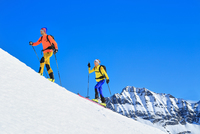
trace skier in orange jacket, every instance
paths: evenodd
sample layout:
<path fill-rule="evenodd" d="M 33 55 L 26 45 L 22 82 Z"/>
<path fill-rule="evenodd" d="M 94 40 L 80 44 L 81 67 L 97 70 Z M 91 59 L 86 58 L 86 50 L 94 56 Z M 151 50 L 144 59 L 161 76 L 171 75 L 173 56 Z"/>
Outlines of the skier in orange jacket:
<path fill-rule="evenodd" d="M 50 78 L 48 79 L 53 82 L 55 81 L 53 71 L 50 66 L 50 57 L 54 54 L 52 53 L 56 54 L 58 51 L 58 47 L 56 41 L 52 38 L 53 37 L 46 34 L 47 32 L 47 28 L 41 28 L 41 30 L 40 31 L 42 36 L 40 37 L 38 41 L 34 43 L 31 40 L 29 43 L 30 45 L 35 46 L 39 45 L 41 42 L 43 46 L 43 48 L 42 52 L 43 50 L 44 55 L 41 59 L 40 64 L 39 74 L 43 76 L 44 66 L 46 63 L 46 67 Z M 52 47 L 54 44 L 54 48 Z"/>

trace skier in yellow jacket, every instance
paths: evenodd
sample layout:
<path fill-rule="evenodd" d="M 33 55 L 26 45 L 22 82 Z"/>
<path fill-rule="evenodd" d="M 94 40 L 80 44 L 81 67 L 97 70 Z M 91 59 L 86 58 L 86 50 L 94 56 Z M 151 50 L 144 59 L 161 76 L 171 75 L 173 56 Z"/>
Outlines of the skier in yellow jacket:
<path fill-rule="evenodd" d="M 101 101 L 102 101 L 101 105 L 106 106 L 105 100 L 104 96 L 102 92 L 102 85 L 105 83 L 105 79 L 107 79 L 106 81 L 107 85 L 109 82 L 109 78 L 105 69 L 104 70 L 104 66 L 100 65 L 100 60 L 98 59 L 97 58 L 94 62 L 95 67 L 91 70 L 90 69 L 91 65 L 90 67 L 90 63 L 88 63 L 88 69 L 89 73 L 91 73 L 95 72 L 96 76 L 96 78 L 95 78 L 97 82 L 96 86 L 95 87 L 95 99 L 92 99 L 93 101 L 98 102 L 98 96 L 99 98 L 98 92 L 100 93 Z"/>

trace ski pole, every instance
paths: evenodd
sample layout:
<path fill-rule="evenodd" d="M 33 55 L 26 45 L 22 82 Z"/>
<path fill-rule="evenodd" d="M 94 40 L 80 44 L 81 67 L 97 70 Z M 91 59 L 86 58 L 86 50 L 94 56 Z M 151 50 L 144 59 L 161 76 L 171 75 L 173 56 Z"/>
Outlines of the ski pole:
<path fill-rule="evenodd" d="M 114 106 L 114 94 L 113 97 L 112 96 L 110 96 L 110 103 L 112 105 L 112 102 Z M 110 94 L 111 95 L 111 90 L 110 90 L 109 84 L 107 84 L 109 89 L 109 88 Z M 113 108 L 113 110 L 115 109 Z M 112 98 L 112 99 L 111 98 Z"/>
<path fill-rule="evenodd" d="M 55 56 L 55 58 L 57 66 L 58 74 L 60 82 L 60 86 L 62 86 L 61 79 L 59 71 L 58 62 L 57 61 L 56 54 L 54 54 Z"/>
<path fill-rule="evenodd" d="M 111 96 L 111 91 L 109 85 L 110 84 L 107 84 L 109 89 L 110 94 Z"/>
<path fill-rule="evenodd" d="M 87 93 L 87 97 L 85 98 L 89 98 L 89 71 L 88 74 L 88 86 Z"/>
<path fill-rule="evenodd" d="M 34 47 L 32 46 L 33 49 L 37 57 L 39 62 L 40 62 L 40 60 L 38 55 Z M 48 76 L 46 72 L 47 71 L 44 71 L 47 78 L 48 78 Z"/>
<path fill-rule="evenodd" d="M 88 83 L 87 94 L 86 98 L 89 98 L 89 71 L 88 73 Z M 90 63 L 89 61 L 88 64 Z"/>

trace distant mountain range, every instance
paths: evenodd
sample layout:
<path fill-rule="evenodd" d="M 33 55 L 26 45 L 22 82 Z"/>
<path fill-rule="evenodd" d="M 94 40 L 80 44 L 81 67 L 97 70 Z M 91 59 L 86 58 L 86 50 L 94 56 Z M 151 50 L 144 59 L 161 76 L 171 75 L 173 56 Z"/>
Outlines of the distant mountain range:
<path fill-rule="evenodd" d="M 112 96 L 108 98 L 106 98 L 108 108 L 116 112 L 133 119 L 159 128 L 169 133 L 174 134 L 188 134 L 186 133 L 200 134 L 200 101 L 196 103 L 189 103 L 188 101 L 181 99 L 176 98 L 173 96 L 169 94 L 155 93 L 145 88 L 137 88 L 129 86 L 125 88 L 124 88 L 120 94 L 115 94 Z"/>

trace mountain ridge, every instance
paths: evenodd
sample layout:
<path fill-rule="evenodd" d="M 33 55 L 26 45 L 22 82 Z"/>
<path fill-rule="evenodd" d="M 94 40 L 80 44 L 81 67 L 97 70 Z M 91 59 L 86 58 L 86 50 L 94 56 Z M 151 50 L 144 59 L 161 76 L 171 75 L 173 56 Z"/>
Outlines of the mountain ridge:
<path fill-rule="evenodd" d="M 153 124 L 158 124 L 164 128 L 168 126 L 182 125 L 186 125 L 187 123 L 191 124 L 195 124 L 199 126 L 200 126 L 200 101 L 196 103 L 189 103 L 189 102 L 185 100 L 180 98 L 176 98 L 170 94 L 158 93 L 153 92 L 145 88 L 137 88 L 130 86 L 128 86 L 124 88 L 120 94 L 115 94 L 112 96 L 108 98 L 106 98 L 107 102 L 107 106 L 112 110 L 121 114 L 129 118 L 135 119 L 136 120 L 139 118 L 150 121 Z M 199 130 L 200 132 L 200 127 Z"/>

